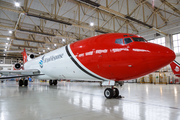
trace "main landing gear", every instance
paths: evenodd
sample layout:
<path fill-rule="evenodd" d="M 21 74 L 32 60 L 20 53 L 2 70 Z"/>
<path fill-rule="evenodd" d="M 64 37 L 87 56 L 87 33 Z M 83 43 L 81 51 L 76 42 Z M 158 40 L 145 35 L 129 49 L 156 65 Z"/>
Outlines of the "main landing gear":
<path fill-rule="evenodd" d="M 111 88 L 106 88 L 104 91 L 104 96 L 109 99 L 113 98 L 117 98 L 119 95 L 119 91 L 116 87 L 115 89 L 113 85 Z"/>
<path fill-rule="evenodd" d="M 57 80 L 49 80 L 49 85 L 54 85 L 52 84 L 57 85 Z"/>
<path fill-rule="evenodd" d="M 21 79 L 19 81 L 19 86 L 24 86 L 22 85 L 27 86 L 28 84 L 28 80 L 25 80 L 25 78 Z"/>

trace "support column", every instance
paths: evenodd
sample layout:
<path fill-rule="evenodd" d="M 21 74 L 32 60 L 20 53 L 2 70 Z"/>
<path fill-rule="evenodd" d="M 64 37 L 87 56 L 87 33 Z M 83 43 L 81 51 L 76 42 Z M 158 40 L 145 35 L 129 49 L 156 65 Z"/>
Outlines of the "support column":
<path fill-rule="evenodd" d="M 5 62 L 5 56 L 4 59 L 3 64 L 7 64 Z"/>
<path fill-rule="evenodd" d="M 165 38 L 165 46 L 173 50 L 174 50 L 173 47 L 173 43 L 172 34 L 168 34 Z"/>

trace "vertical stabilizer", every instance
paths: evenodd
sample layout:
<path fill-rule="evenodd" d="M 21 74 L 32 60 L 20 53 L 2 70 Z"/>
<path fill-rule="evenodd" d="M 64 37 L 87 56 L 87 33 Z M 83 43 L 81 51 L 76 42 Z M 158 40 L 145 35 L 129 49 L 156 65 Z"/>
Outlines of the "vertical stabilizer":
<path fill-rule="evenodd" d="M 25 64 L 27 61 L 27 56 L 25 48 L 24 50 L 21 54 L 23 55 L 23 63 Z"/>
<path fill-rule="evenodd" d="M 173 72 L 176 76 L 180 77 L 180 64 L 176 61 L 174 60 L 170 65 Z"/>

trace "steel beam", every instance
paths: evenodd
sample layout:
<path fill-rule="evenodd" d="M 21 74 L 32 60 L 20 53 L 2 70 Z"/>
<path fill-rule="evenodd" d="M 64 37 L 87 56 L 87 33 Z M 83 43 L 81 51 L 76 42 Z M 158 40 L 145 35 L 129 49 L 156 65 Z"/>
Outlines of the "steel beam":
<path fill-rule="evenodd" d="M 163 3 L 175 12 L 180 15 L 180 10 L 179 10 L 168 2 L 167 0 L 159 0 Z"/>

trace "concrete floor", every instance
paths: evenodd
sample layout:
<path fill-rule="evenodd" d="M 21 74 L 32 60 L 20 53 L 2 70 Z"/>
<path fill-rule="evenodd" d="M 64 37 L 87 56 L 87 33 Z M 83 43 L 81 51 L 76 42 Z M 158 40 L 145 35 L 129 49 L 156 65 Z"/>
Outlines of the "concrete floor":
<path fill-rule="evenodd" d="M 94 120 L 98 119 L 107 120 L 180 120 L 180 95 L 178 94 L 180 91 L 180 85 L 159 85 L 147 84 L 125 83 L 124 87 L 119 87 L 121 95 L 125 98 L 117 99 L 106 99 L 103 94 L 105 87 L 100 87 L 98 83 L 81 83 L 59 82 L 57 86 L 49 86 L 48 83 L 43 83 L 37 82 L 29 83 L 28 87 L 19 87 L 15 81 L 7 81 L 9 82 L 0 83 L 0 120 Z"/>

